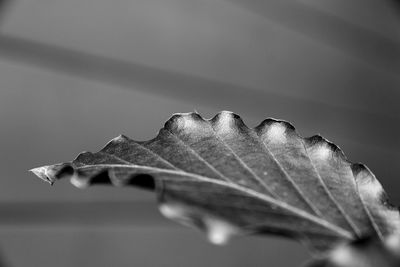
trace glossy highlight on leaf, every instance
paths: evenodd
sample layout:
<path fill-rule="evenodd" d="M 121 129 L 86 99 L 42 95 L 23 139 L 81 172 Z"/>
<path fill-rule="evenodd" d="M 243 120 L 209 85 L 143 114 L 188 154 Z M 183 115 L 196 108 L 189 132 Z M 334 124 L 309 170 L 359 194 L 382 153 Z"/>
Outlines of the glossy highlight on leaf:
<path fill-rule="evenodd" d="M 381 240 L 398 231 L 400 222 L 398 210 L 389 205 L 383 188 L 369 169 L 364 165 L 351 163 L 337 146 L 318 135 L 308 138 L 301 137 L 289 122 L 268 118 L 255 128 L 248 128 L 239 116 L 231 112 L 223 111 L 211 119 L 205 119 L 196 113 L 175 114 L 165 124 L 154 139 L 142 142 L 136 141 L 122 135 L 113 139 L 97 153 L 83 152 L 70 162 L 36 168 L 32 170 L 37 176 L 51 183 L 63 177 L 69 177 L 75 186 L 82 188 L 95 184 L 111 184 L 117 186 L 135 186 L 155 191 L 160 204 L 160 211 L 167 217 L 186 225 L 194 226 L 205 231 L 211 242 L 222 245 L 234 234 L 276 234 L 298 239 L 313 251 L 327 251 L 340 242 L 353 240 L 367 236 L 374 236 Z"/>

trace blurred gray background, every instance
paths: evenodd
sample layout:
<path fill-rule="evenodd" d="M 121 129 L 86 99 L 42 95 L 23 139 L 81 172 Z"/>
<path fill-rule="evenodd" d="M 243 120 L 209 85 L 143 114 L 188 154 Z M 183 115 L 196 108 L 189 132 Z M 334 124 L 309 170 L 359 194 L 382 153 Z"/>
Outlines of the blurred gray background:
<path fill-rule="evenodd" d="M 139 190 L 102 187 L 78 190 L 64 180 L 52 188 L 26 171 L 36 166 L 72 160 L 82 150 L 97 151 L 110 139 L 121 133 L 140 141 L 153 138 L 172 113 L 196 111 L 209 118 L 221 110 L 230 110 L 240 114 L 248 125 L 254 126 L 268 116 L 291 121 L 304 137 L 319 133 L 340 146 L 351 160 L 367 163 L 385 187 L 393 204 L 400 204 L 400 106 L 400 4 L 395 1 L 369 0 L 247 0 L 243 1 L 227 0 L 112 0 L 12 0 L 0 2 L 0 167 L 0 250 L 5 266 L 172 266 L 298 266 L 309 256 L 299 244 L 279 238 L 243 237 L 224 247 L 211 246 L 200 233 L 168 221 L 158 213 L 153 195 Z"/>

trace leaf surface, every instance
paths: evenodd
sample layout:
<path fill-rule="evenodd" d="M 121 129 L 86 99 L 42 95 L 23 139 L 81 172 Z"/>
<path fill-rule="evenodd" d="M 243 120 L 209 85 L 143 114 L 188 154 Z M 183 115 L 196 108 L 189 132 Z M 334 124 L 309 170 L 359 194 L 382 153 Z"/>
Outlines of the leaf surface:
<path fill-rule="evenodd" d="M 255 128 L 248 128 L 239 116 L 230 112 L 223 111 L 211 119 L 204 119 L 197 113 L 176 114 L 167 121 L 156 138 L 143 142 L 135 141 L 122 135 L 112 140 L 97 153 L 84 152 L 71 162 L 40 167 L 32 170 L 39 177 L 51 183 L 62 177 L 70 177 L 73 184 L 79 187 L 85 187 L 94 184 L 112 184 L 118 186 L 136 186 L 156 191 L 161 211 L 165 216 L 187 225 L 195 226 L 205 231 L 211 241 L 218 244 L 225 243 L 232 234 L 278 234 L 298 239 L 314 251 L 324 251 L 345 240 L 353 240 L 368 235 L 383 240 L 391 234 L 397 232 L 400 221 L 398 211 L 389 205 L 382 186 L 366 166 L 349 162 L 339 148 L 320 136 L 305 138 L 300 136 L 292 125 L 287 122 L 268 118 Z"/>

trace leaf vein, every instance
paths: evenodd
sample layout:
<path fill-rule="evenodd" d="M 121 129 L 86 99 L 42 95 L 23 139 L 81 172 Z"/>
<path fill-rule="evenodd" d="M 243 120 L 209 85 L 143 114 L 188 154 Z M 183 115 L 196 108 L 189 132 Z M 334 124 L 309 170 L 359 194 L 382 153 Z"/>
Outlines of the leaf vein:
<path fill-rule="evenodd" d="M 343 208 L 335 199 L 326 184 L 322 178 L 313 161 L 307 150 L 306 146 L 301 137 L 301 142 L 304 148 L 306 153 L 305 153 L 308 158 L 310 162 L 312 167 L 317 175 L 317 177 L 326 192 L 328 196 L 337 208 L 351 228 L 353 229 L 354 233 L 358 236 L 360 236 L 360 231 L 353 221 L 345 212 Z"/>

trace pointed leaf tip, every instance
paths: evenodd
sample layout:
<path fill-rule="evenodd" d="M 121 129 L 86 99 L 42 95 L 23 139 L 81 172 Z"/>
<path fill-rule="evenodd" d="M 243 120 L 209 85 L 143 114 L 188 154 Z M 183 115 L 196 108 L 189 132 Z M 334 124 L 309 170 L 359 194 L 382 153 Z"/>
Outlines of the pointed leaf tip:
<path fill-rule="evenodd" d="M 59 164 L 43 166 L 31 169 L 32 170 L 28 170 L 36 175 L 36 176 L 52 185 L 55 181 L 64 177 L 71 177 L 74 173 L 74 168 L 68 163 L 61 163 L 63 164 Z"/>
<path fill-rule="evenodd" d="M 46 175 L 48 166 L 41 166 L 43 167 L 39 167 L 28 170 L 38 177 L 46 182 L 50 183 L 50 185 L 53 185 L 54 181 Z"/>

